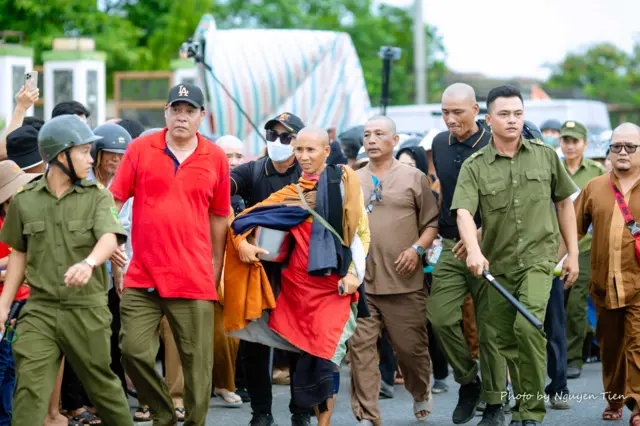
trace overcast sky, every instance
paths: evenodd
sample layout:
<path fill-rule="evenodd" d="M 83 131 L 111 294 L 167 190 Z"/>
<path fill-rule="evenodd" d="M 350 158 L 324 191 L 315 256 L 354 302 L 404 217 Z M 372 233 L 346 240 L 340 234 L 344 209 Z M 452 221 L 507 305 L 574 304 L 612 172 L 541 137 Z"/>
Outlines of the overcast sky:
<path fill-rule="evenodd" d="M 561 61 L 567 52 L 580 50 L 596 42 L 608 41 L 627 51 L 631 50 L 634 38 L 640 42 L 640 0 L 423 0 L 425 22 L 436 26 L 447 51 L 447 66 L 457 72 L 479 72 L 489 76 L 504 77 L 516 76 L 546 78 L 550 72 L 542 65 Z M 413 5 L 413 0 L 378 0 L 385 3 L 401 6 Z"/>

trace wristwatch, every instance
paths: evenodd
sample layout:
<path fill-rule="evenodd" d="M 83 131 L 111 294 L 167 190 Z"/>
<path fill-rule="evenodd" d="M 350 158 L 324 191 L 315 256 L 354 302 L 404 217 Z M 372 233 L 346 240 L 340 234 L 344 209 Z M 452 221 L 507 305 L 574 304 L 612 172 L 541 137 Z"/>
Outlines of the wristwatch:
<path fill-rule="evenodd" d="M 423 256 L 425 252 L 424 248 L 417 244 L 413 244 L 412 247 L 417 253 L 419 256 Z"/>
<path fill-rule="evenodd" d="M 97 265 L 96 261 L 88 257 L 83 261 L 83 262 L 90 266 L 93 269 L 95 269 Z"/>

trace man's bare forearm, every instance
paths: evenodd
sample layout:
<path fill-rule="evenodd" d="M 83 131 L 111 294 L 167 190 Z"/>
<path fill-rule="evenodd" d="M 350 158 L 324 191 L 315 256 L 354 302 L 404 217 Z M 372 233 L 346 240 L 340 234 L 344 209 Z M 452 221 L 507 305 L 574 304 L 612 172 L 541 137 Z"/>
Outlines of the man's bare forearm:
<path fill-rule="evenodd" d="M 9 257 L 9 261 L 7 267 L 7 274 L 5 278 L 3 291 L 0 297 L 0 306 L 9 306 L 13 301 L 20 286 L 24 281 L 27 262 L 27 254 L 19 251 L 13 250 Z"/>
<path fill-rule="evenodd" d="M 557 214 L 560 231 L 568 254 L 578 255 L 578 237 L 576 216 L 574 206 L 570 197 L 557 203 L 556 204 Z"/>
<path fill-rule="evenodd" d="M 432 245 L 434 240 L 438 237 L 438 227 L 427 227 L 423 232 L 415 244 L 420 246 L 426 250 Z"/>
<path fill-rule="evenodd" d="M 212 248 L 212 261 L 214 270 L 215 282 L 216 287 L 219 285 L 221 278 L 224 261 L 224 258 L 229 219 L 225 216 L 219 216 L 211 214 L 209 215 L 210 229 L 210 236 Z"/>
<path fill-rule="evenodd" d="M 99 239 L 96 245 L 89 256 L 91 259 L 95 261 L 97 266 L 101 265 L 106 262 L 117 249 L 118 248 L 116 235 L 113 233 L 106 233 Z"/>
<path fill-rule="evenodd" d="M 468 210 L 462 209 L 457 209 L 457 224 L 460 235 L 468 253 L 475 251 L 480 249 L 478 238 L 478 230 L 472 215 Z"/>

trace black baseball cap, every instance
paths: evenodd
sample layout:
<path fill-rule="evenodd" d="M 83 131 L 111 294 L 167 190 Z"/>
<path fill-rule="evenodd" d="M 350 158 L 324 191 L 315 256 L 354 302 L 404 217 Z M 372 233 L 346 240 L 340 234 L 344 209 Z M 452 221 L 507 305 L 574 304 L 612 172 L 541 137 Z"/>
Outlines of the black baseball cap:
<path fill-rule="evenodd" d="M 33 126 L 29 125 L 25 125 L 8 134 L 6 138 L 6 147 L 8 159 L 15 162 L 22 170 L 33 167 L 43 162 L 43 161 L 38 149 L 38 135 L 39 131 Z"/>
<path fill-rule="evenodd" d="M 170 91 L 168 98 L 168 105 L 171 105 L 177 102 L 186 102 L 197 108 L 204 108 L 204 97 L 203 93 L 199 87 L 195 85 L 187 83 L 175 85 Z"/>
<path fill-rule="evenodd" d="M 286 129 L 293 133 L 297 133 L 305 127 L 305 126 L 301 119 L 293 114 L 285 112 L 280 114 L 276 117 L 265 124 L 265 130 L 270 130 L 278 123 L 282 124 Z"/>

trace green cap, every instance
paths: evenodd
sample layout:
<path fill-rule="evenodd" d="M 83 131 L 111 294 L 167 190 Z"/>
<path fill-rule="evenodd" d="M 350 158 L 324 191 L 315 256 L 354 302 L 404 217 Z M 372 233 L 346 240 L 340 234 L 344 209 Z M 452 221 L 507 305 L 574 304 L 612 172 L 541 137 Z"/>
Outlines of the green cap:
<path fill-rule="evenodd" d="M 560 137 L 572 137 L 578 139 L 582 139 L 586 140 L 588 131 L 585 126 L 575 121 L 566 121 L 562 126 L 560 132 Z"/>
<path fill-rule="evenodd" d="M 101 139 L 101 136 L 96 136 L 85 122 L 81 118 L 76 115 L 60 115 L 45 123 L 40 130 L 38 134 L 38 146 L 40 154 L 45 162 L 50 163 L 60 153 L 74 146 L 88 144 Z"/>

